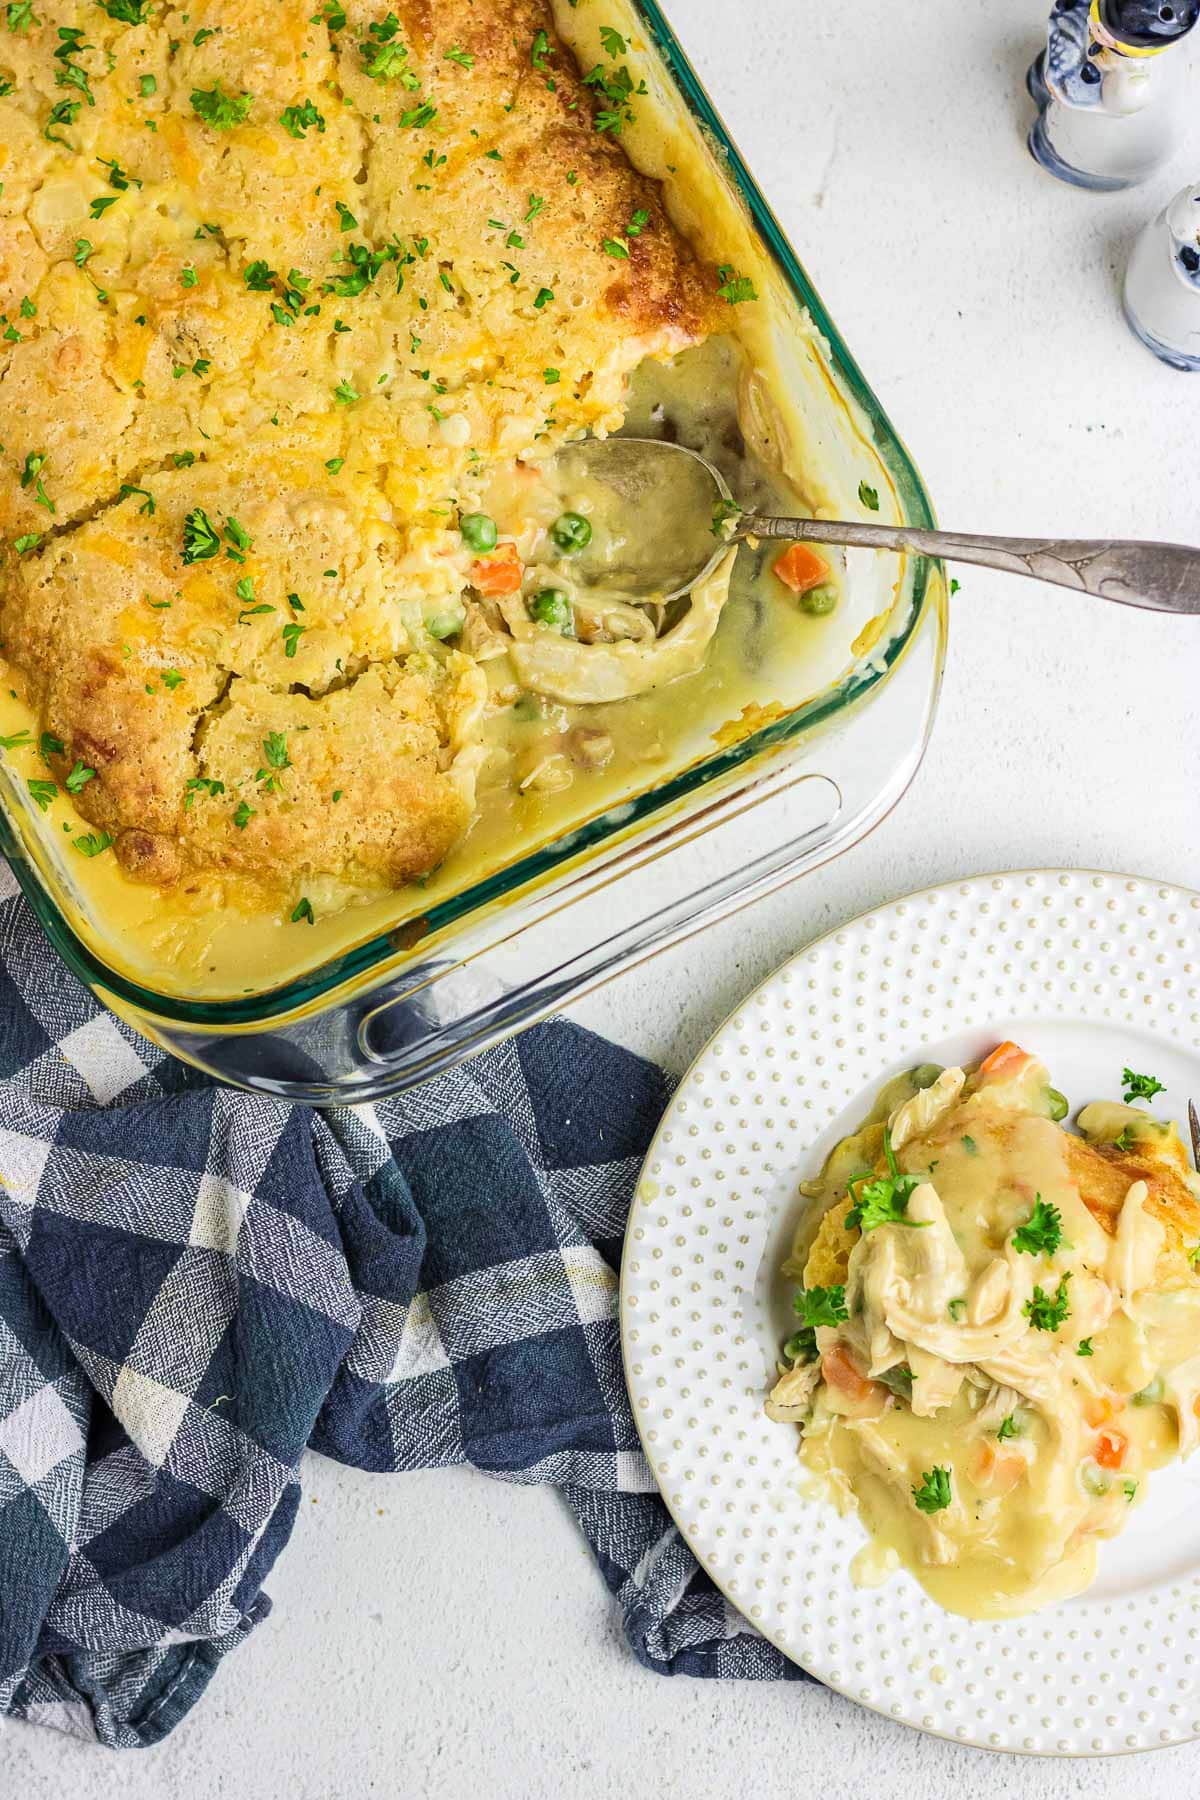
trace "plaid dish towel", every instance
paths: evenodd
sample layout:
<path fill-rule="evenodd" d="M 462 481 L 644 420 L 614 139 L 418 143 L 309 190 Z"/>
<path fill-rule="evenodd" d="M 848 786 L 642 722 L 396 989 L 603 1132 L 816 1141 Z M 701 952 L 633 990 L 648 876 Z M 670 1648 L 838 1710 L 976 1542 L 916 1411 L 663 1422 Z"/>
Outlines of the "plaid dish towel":
<path fill-rule="evenodd" d="M 51 953 L 2 863 L 0 867 L 0 1712 L 126 1748 L 156 1743 L 191 1709 L 222 1659 L 270 1610 L 262 1584 L 288 1540 L 300 1499 L 299 1461 L 306 1448 L 380 1473 L 465 1463 L 508 1481 L 558 1484 L 588 1538 L 638 1659 L 657 1673 L 774 1678 L 800 1675 L 719 1596 L 672 1526 L 641 1455 L 624 1387 L 615 1312 L 622 1233 L 640 1162 L 670 1091 L 654 1066 L 565 1022 L 553 1022 L 377 1107 L 316 1112 L 221 1088 L 160 1052 L 98 1006 Z"/>

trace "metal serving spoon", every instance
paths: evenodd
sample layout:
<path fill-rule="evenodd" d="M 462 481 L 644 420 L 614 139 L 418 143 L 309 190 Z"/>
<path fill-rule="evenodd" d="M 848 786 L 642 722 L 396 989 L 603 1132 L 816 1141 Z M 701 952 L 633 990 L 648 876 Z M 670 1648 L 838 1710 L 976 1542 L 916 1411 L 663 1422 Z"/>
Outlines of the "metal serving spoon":
<path fill-rule="evenodd" d="M 715 567 L 730 544 L 749 537 L 793 540 L 903 552 L 980 565 L 1049 582 L 1107 600 L 1155 611 L 1200 615 L 1200 549 L 1171 543 L 1008 538 L 964 534 L 864 522 L 773 517 L 739 510 L 721 473 L 698 453 L 664 440 L 618 437 L 584 440 L 561 451 L 555 462 L 562 473 L 612 488 L 620 497 L 626 525 L 616 552 L 600 538 L 573 563 L 584 583 L 666 603 L 685 594 Z"/>

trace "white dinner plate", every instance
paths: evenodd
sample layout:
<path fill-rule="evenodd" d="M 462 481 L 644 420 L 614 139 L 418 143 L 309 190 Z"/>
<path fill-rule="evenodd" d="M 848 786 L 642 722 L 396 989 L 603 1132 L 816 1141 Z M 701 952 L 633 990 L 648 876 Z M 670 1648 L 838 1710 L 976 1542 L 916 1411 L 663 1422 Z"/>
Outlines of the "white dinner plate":
<path fill-rule="evenodd" d="M 816 1175 L 833 1142 L 860 1123 L 886 1078 L 919 1062 L 962 1063 L 1010 1036 L 1041 1057 L 1074 1109 L 1090 1098 L 1118 1098 L 1123 1066 L 1154 1073 L 1168 1087 L 1158 1106 L 1184 1121 L 1188 1096 L 1200 1097 L 1200 895 L 1142 879 L 1086 872 L 1038 871 L 975 878 L 910 896 L 829 934 L 776 971 L 720 1028 L 683 1079 L 650 1148 L 631 1213 L 622 1274 L 621 1315 L 626 1373 L 645 1452 L 678 1527 L 715 1582 L 767 1638 L 825 1683 L 872 1709 L 931 1732 L 991 1749 L 1072 1755 L 1144 1750 L 1200 1737 L 1200 1456 L 1157 1473 L 1122 1536 L 1101 1547 L 1098 1579 L 1086 1595 L 1014 1621 L 976 1623 L 942 1611 L 904 1571 L 879 1588 L 855 1587 L 848 1566 L 866 1537 L 858 1523 L 799 1493 L 796 1432 L 763 1414 L 779 1344 L 792 1328 L 791 1286 L 777 1275 L 799 1214 L 798 1180 Z"/>

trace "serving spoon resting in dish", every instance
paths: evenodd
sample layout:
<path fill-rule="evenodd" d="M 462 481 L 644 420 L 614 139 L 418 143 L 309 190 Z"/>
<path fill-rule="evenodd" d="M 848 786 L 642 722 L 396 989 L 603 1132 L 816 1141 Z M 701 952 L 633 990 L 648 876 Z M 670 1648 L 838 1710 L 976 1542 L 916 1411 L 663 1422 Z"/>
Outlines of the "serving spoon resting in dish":
<path fill-rule="evenodd" d="M 1169 613 L 1200 615 L 1200 549 L 1182 545 L 1131 540 L 1104 541 L 1013 538 L 963 534 L 899 525 L 768 516 L 740 508 L 720 472 L 697 452 L 663 440 L 622 436 L 586 439 L 559 453 L 557 465 L 617 491 L 624 508 L 637 510 L 623 535 L 620 563 L 579 573 L 593 585 L 618 585 L 625 596 L 668 602 L 686 594 L 713 571 L 731 544 L 747 538 L 777 539 L 902 552 L 979 565 L 1034 578 L 1122 604 Z"/>

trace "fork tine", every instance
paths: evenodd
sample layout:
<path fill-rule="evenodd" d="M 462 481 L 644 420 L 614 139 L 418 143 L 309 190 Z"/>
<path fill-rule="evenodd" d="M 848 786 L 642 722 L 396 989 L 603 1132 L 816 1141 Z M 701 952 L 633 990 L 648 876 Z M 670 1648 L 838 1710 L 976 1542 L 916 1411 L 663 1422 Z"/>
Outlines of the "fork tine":
<path fill-rule="evenodd" d="M 1196 1167 L 1200 1171 L 1200 1119 L 1195 1102 L 1189 1100 L 1188 1107 L 1188 1115 L 1194 1162 Z"/>

